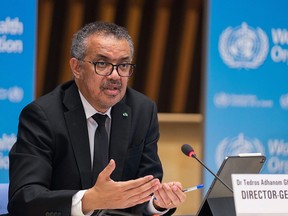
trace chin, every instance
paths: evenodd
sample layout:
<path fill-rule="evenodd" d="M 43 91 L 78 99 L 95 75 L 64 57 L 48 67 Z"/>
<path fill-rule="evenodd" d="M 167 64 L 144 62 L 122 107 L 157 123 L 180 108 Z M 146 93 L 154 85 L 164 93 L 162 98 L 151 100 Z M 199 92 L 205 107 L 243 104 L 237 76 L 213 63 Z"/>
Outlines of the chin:
<path fill-rule="evenodd" d="M 109 107 L 111 107 L 118 103 L 123 97 L 122 95 L 122 97 L 118 95 L 110 95 L 108 98 L 106 105 Z"/>

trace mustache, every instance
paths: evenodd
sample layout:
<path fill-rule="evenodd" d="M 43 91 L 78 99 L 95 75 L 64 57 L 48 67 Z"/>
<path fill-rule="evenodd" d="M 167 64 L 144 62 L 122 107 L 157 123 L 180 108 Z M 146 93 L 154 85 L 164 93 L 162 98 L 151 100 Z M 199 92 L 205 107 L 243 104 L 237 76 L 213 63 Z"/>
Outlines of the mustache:
<path fill-rule="evenodd" d="M 101 85 L 101 89 L 121 89 L 122 87 L 122 83 L 118 80 L 107 80 L 106 82 Z"/>

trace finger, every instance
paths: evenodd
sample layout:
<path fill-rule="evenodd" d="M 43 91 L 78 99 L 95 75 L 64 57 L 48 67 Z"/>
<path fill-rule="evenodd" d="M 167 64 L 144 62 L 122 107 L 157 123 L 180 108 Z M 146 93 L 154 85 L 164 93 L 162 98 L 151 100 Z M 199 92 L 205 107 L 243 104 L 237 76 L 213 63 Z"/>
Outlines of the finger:
<path fill-rule="evenodd" d="M 109 164 L 100 172 L 97 181 L 98 179 L 102 180 L 100 179 L 106 180 L 110 180 L 110 177 L 114 170 L 115 170 L 116 166 L 116 164 L 114 160 L 112 158 L 109 162 Z"/>
<path fill-rule="evenodd" d="M 166 208 L 171 202 L 171 201 L 167 193 L 167 190 L 171 190 L 169 185 L 166 183 L 162 183 L 162 187 L 154 193 L 154 195 L 156 198 L 156 203 L 159 207 Z"/>
<path fill-rule="evenodd" d="M 155 192 L 154 194 L 156 198 L 155 203 L 157 205 L 162 208 L 172 208 L 176 207 L 180 204 L 185 201 L 186 197 L 186 194 L 179 188 L 183 188 L 182 187 L 180 183 L 175 183 L 171 182 L 169 183 L 164 183 L 162 184 L 162 188 Z"/>
<path fill-rule="evenodd" d="M 146 184 L 152 180 L 152 183 L 155 183 L 155 181 L 160 181 L 158 180 L 154 180 L 152 175 L 148 175 L 148 176 L 143 177 L 133 180 L 127 180 L 129 181 L 122 182 L 122 187 L 124 191 L 128 190 L 126 191 L 131 190 L 135 188 L 139 188 L 141 186 Z"/>
<path fill-rule="evenodd" d="M 151 197 L 151 193 L 152 194 L 160 188 L 160 183 L 159 179 L 154 179 L 136 188 L 131 189 L 127 192 L 129 192 L 131 196 L 130 198 L 134 198 L 135 197 L 137 199 L 141 199 L 145 197 Z"/>
<path fill-rule="evenodd" d="M 165 205 L 169 206 L 167 205 L 171 205 L 172 201 L 171 196 L 172 198 L 173 193 L 172 188 L 172 186 L 168 185 L 170 184 L 164 183 L 162 187 L 162 193 L 160 194 L 165 204 Z"/>
<path fill-rule="evenodd" d="M 175 186 L 179 188 L 181 191 L 183 189 L 182 184 L 179 182 L 169 182 L 171 183 L 167 183 L 172 187 Z"/>
<path fill-rule="evenodd" d="M 128 204 L 129 208 L 130 206 L 134 206 L 140 204 L 150 201 L 150 200 L 152 196 L 150 195 L 146 195 L 148 196 L 138 196 L 140 197 L 135 196 L 128 199 L 127 198 Z"/>
<path fill-rule="evenodd" d="M 188 194 L 184 193 L 181 189 L 180 192 L 177 192 L 177 195 L 180 201 L 180 203 L 183 203 L 186 199 L 187 195 Z"/>
<path fill-rule="evenodd" d="M 154 193 L 153 205 L 157 208 L 156 209 L 159 207 L 159 208 L 166 209 L 172 208 L 171 203 L 172 205 L 172 202 L 168 202 L 168 200 L 166 199 L 164 200 L 161 195 L 161 193 L 159 193 L 158 191 Z"/>
<path fill-rule="evenodd" d="M 138 187 L 132 188 L 122 193 L 124 195 L 121 197 L 125 197 L 125 200 L 122 201 L 125 202 L 127 207 L 129 207 L 144 203 L 144 202 L 148 202 L 151 199 L 153 192 L 159 189 L 160 183 L 159 179 L 153 179 L 143 184 Z"/>
<path fill-rule="evenodd" d="M 140 187 L 131 188 L 125 192 L 126 201 L 128 201 L 128 204 L 132 206 L 135 205 L 143 203 L 149 201 L 151 198 L 153 193 L 157 190 L 158 190 L 161 185 L 159 179 L 152 179 L 146 183 L 139 186 Z M 131 181 L 130 182 L 131 184 Z"/>
<path fill-rule="evenodd" d="M 155 202 L 157 206 L 162 207 L 165 205 L 164 201 L 161 196 L 159 190 L 158 190 L 154 192 L 154 202 Z"/>
<path fill-rule="evenodd" d="M 186 199 L 186 194 L 182 191 L 181 187 L 182 188 L 181 184 L 173 184 L 172 186 L 168 186 L 171 188 L 165 187 L 164 187 L 166 194 L 169 197 L 166 199 L 170 200 L 168 204 L 172 203 L 175 206 L 179 205 L 181 203 Z M 166 202 L 165 202 L 166 204 L 168 203 Z"/>

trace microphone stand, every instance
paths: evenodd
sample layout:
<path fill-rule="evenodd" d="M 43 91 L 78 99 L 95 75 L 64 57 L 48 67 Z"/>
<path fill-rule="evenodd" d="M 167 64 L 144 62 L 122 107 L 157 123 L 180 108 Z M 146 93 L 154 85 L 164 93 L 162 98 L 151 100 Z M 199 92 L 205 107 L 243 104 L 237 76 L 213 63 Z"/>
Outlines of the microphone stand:
<path fill-rule="evenodd" d="M 194 155 L 196 154 L 192 154 L 192 157 L 195 159 L 204 167 L 218 180 L 229 190 L 233 193 L 233 190 L 224 182 L 216 175 L 200 160 Z"/>

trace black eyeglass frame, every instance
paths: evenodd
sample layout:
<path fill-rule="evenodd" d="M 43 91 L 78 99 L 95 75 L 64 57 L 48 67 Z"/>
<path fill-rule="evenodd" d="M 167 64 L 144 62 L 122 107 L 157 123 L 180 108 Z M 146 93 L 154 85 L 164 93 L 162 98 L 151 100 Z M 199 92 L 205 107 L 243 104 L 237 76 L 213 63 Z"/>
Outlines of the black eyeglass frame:
<path fill-rule="evenodd" d="M 113 64 L 109 62 L 100 61 L 102 62 L 94 61 L 80 60 L 78 61 L 86 62 L 92 64 L 93 64 L 94 68 L 94 72 L 99 75 L 102 76 L 110 76 L 112 73 L 114 69 L 115 66 L 116 68 L 116 70 L 119 76 L 122 77 L 128 77 L 132 76 L 133 73 L 136 66 L 136 64 L 127 63 Z M 112 68 L 110 72 L 111 73 L 104 74 L 100 74 L 100 73 L 96 71 L 96 65 L 99 63 L 103 63 L 108 64 L 112 66 Z M 118 67 L 122 65 L 129 65 L 130 67 L 129 75 L 121 75 L 118 70 Z"/>

